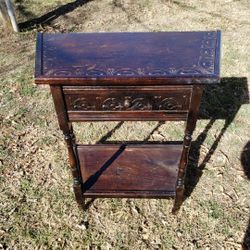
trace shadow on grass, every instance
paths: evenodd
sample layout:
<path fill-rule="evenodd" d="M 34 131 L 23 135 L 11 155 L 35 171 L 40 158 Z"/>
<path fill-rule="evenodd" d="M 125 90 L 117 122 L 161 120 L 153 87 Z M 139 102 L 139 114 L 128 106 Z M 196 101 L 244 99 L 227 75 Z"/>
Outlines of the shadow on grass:
<path fill-rule="evenodd" d="M 208 119 L 209 121 L 207 125 L 201 134 L 197 137 L 196 141 L 193 141 L 191 147 L 189 156 L 189 160 L 187 168 L 185 183 L 185 199 L 189 197 L 193 191 L 200 179 L 207 164 L 217 147 L 222 137 L 231 123 L 234 119 L 236 115 L 242 104 L 249 103 L 249 96 L 248 91 L 247 78 L 244 77 L 240 78 L 233 77 L 231 78 L 222 78 L 220 85 L 209 85 L 205 86 L 204 93 L 203 95 L 198 119 Z M 205 140 L 210 130 L 217 119 L 221 119 L 226 120 L 224 124 L 205 157 L 203 161 L 199 165 L 198 162 L 199 160 L 201 147 Z"/>
<path fill-rule="evenodd" d="M 241 156 L 241 163 L 245 174 L 248 179 L 250 179 L 250 140 L 245 146 L 242 151 Z"/>
<path fill-rule="evenodd" d="M 248 142 L 243 149 L 241 155 L 241 163 L 245 174 L 248 179 L 250 180 L 250 141 L 248 141 Z M 242 244 L 243 250 L 249 250 L 250 248 L 250 217 L 248 223 L 248 224 L 244 237 Z"/>
<path fill-rule="evenodd" d="M 60 16 L 64 15 L 89 2 L 93 0 L 77 0 L 72 2 L 71 2 L 61 6 L 52 11 L 49 12 L 37 18 L 34 18 L 25 22 L 19 23 L 19 29 L 22 31 L 27 30 L 31 30 L 36 27 L 41 26 L 48 25 L 54 20 Z M 33 17 L 33 13 L 25 11 L 25 9 L 21 3 L 23 1 L 19 0 L 18 1 L 19 10 L 20 10 L 22 14 L 28 17 Z"/>
<path fill-rule="evenodd" d="M 249 217 L 248 226 L 245 233 L 242 245 L 243 249 L 244 250 L 249 250 L 250 248 L 250 219 Z"/>

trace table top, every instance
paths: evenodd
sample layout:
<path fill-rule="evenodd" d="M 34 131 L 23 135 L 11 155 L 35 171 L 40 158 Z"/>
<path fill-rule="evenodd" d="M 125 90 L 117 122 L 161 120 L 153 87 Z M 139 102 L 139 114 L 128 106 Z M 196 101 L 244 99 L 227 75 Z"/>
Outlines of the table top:
<path fill-rule="evenodd" d="M 145 84 L 211 84 L 219 82 L 220 61 L 220 39 L 221 35 L 220 31 L 210 31 L 206 32 L 155 32 L 119 33 L 79 33 L 57 34 L 46 34 L 38 33 L 37 38 L 35 79 L 36 84 L 67 84 L 94 85 L 107 85 L 114 84 L 116 85 Z"/>

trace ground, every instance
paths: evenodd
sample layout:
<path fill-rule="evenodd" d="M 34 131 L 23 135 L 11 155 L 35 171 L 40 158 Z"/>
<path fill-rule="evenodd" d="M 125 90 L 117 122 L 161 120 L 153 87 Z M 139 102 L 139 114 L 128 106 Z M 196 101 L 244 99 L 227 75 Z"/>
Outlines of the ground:
<path fill-rule="evenodd" d="M 248 90 L 250 75 L 250 20 L 250 0 L 223 0 L 219 1 L 179 0 L 156 0 L 152 1 L 110 0 L 77 1 L 73 4 L 65 0 L 15 0 L 17 19 L 23 32 L 14 34 L 0 26 L 0 172 L 0 249 L 166 249 L 250 249 L 250 223 L 249 218 L 250 198 L 249 185 L 250 171 L 249 161 L 250 115 Z M 67 162 L 66 149 L 57 122 L 50 93 L 48 87 L 35 87 L 33 78 L 34 66 L 36 32 L 88 32 L 111 31 L 157 31 L 216 30 L 222 30 L 222 50 L 221 69 L 222 83 L 217 87 L 207 88 L 204 95 L 190 156 L 186 184 L 187 188 L 185 201 L 179 213 L 175 216 L 170 213 L 174 201 L 170 200 L 142 199 L 96 199 L 85 213 L 79 210 L 74 198 L 70 173 Z M 108 122 L 104 124 L 96 123 L 88 123 L 76 126 L 76 130 L 81 142 L 88 143 L 95 143 L 100 140 L 156 140 L 181 139 L 183 124 L 178 122 L 173 128 L 168 122 L 161 124 L 154 122 L 128 122 L 122 123 Z M 104 136 L 117 125 L 110 137 Z"/>

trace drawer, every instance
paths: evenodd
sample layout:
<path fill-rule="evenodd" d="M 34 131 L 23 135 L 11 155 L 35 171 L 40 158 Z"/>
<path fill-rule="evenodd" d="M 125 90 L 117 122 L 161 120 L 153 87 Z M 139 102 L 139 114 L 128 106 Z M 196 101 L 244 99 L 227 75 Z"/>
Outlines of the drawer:
<path fill-rule="evenodd" d="M 68 86 L 64 86 L 63 90 L 68 116 L 70 121 L 93 120 L 160 120 L 181 120 L 186 119 L 191 97 L 192 87 L 190 86 L 179 86 L 143 87 L 98 87 Z"/>

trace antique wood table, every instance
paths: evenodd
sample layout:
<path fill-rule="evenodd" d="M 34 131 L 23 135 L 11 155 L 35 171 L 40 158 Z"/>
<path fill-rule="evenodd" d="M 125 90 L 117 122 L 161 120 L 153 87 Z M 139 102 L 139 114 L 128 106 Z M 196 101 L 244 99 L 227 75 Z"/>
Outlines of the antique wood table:
<path fill-rule="evenodd" d="M 36 84 L 49 84 L 51 89 L 60 128 L 64 134 L 68 149 L 69 160 L 74 182 L 73 186 L 77 202 L 84 206 L 84 197 L 111 197 L 160 198 L 175 197 L 173 212 L 178 211 L 183 199 L 185 174 L 191 142 L 191 136 L 196 124 L 197 115 L 204 85 L 219 83 L 220 53 L 220 30 L 210 32 L 166 32 L 144 33 L 81 33 L 59 34 L 38 34 L 37 41 L 35 79 Z M 186 121 L 185 135 L 182 143 L 157 144 L 117 145 L 100 144 L 94 145 L 80 145 L 76 142 L 71 122 L 98 121 L 140 121 Z"/>

